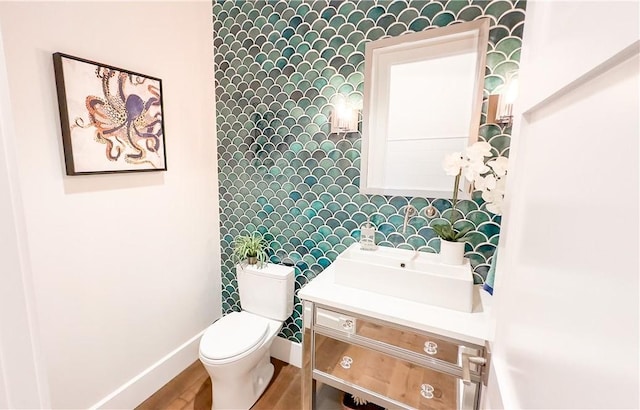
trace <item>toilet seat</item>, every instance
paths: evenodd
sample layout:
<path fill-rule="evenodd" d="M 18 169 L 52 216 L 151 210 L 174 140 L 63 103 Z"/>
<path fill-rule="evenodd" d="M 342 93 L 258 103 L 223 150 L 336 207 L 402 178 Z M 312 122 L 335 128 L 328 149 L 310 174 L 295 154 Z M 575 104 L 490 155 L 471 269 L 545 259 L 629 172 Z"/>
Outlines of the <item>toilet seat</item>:
<path fill-rule="evenodd" d="M 220 364 L 236 360 L 247 355 L 257 349 L 262 343 L 266 337 L 268 332 L 268 320 L 259 316 L 246 312 L 232 312 L 211 325 L 205 332 L 200 343 L 200 356 L 210 362 Z"/>

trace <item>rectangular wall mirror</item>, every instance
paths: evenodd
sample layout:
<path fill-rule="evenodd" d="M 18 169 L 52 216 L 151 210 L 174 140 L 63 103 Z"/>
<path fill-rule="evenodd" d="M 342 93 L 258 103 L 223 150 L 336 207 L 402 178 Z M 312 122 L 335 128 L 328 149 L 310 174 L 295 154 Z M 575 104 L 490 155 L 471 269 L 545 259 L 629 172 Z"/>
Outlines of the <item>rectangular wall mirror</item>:
<path fill-rule="evenodd" d="M 371 194 L 451 198 L 455 178 L 445 174 L 441 163 L 446 154 L 462 151 L 477 140 L 481 115 L 489 24 L 487 18 L 375 41 L 367 43 L 365 53 L 365 84 L 363 110 L 361 192 Z M 461 186 L 460 197 L 468 197 L 468 186 Z"/>

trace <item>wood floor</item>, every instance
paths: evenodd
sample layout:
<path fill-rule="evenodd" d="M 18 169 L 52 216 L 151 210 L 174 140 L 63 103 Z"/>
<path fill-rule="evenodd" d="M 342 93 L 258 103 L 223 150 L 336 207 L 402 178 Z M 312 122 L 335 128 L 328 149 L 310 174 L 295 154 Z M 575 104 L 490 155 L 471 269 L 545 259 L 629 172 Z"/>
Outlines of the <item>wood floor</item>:
<path fill-rule="evenodd" d="M 136 408 L 140 410 L 211 410 L 211 395 L 212 387 L 210 379 L 199 359 Z M 271 360 L 275 368 L 275 373 L 265 392 L 251 410 L 292 410 L 301 408 L 301 384 L 300 369 L 294 366 L 272 358 Z"/>

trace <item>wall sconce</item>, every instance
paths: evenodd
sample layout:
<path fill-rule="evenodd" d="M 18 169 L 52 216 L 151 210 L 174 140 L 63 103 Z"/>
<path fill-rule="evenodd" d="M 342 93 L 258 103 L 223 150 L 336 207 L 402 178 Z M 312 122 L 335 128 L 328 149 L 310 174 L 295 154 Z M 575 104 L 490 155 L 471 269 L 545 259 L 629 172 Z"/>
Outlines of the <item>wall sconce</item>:
<path fill-rule="evenodd" d="M 507 83 L 500 94 L 495 94 L 489 95 L 487 114 L 487 122 L 508 125 L 512 124 L 513 118 L 513 104 L 516 99 L 518 92 L 518 78 L 513 76 Z"/>
<path fill-rule="evenodd" d="M 334 107 L 331 117 L 331 133 L 337 133 L 358 132 L 358 110 L 350 107 L 343 101 L 339 101 Z"/>

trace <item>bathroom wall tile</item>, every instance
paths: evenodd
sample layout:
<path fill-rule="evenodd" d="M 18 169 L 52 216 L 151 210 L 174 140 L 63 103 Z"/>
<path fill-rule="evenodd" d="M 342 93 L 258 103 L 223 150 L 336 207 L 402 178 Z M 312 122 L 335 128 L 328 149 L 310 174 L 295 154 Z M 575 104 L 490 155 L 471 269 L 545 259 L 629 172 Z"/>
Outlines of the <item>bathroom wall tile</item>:
<path fill-rule="evenodd" d="M 361 103 L 364 83 L 364 45 L 373 40 L 488 17 L 491 23 L 485 82 L 485 97 L 506 82 L 506 75 L 518 69 L 525 2 L 512 0 L 474 1 L 469 0 L 323 1 L 225 1 L 213 2 L 216 99 L 222 259 L 222 297 L 224 314 L 240 309 L 236 277 L 230 257 L 234 236 L 259 231 L 271 242 L 271 262 L 295 265 L 296 291 L 330 265 L 341 251 L 359 239 L 360 227 L 369 217 L 377 227 L 376 239 L 381 245 L 431 252 L 439 251 L 440 241 L 429 225 L 452 212 L 450 200 L 438 198 L 410 198 L 360 194 L 358 190 L 361 143 L 361 133 L 331 134 L 329 120 L 333 100 L 339 95 L 354 103 Z M 473 200 L 461 201 L 456 210 L 457 225 L 474 227 L 465 248 L 478 280 L 486 276 L 500 234 L 500 218 L 488 212 L 477 194 Z M 508 155 L 511 128 L 487 123 L 484 111 L 479 136 L 491 144 L 495 155 Z M 296 296 L 294 313 L 286 322 L 280 335 L 293 341 L 301 341 L 301 302 Z M 410 221 L 406 233 L 402 234 L 403 208 L 410 203 L 420 211 L 432 204 L 439 212 L 433 219 L 418 215 Z"/>

